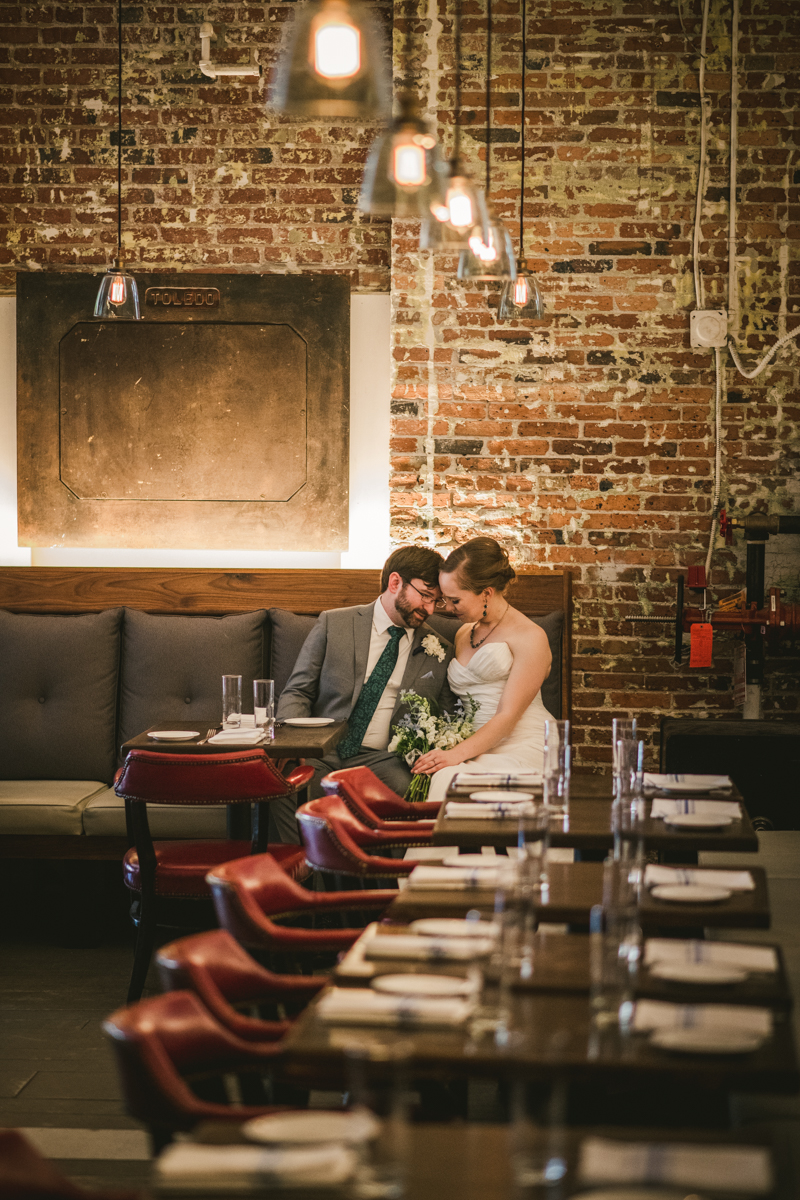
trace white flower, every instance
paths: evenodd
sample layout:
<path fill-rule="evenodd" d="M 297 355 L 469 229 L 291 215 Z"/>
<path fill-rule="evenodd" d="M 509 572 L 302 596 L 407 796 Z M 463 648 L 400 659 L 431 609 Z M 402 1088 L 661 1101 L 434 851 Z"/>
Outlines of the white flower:
<path fill-rule="evenodd" d="M 434 634 L 429 634 L 423 639 L 421 643 L 426 655 L 436 657 L 439 662 L 445 661 L 446 653 L 445 649 Z"/>

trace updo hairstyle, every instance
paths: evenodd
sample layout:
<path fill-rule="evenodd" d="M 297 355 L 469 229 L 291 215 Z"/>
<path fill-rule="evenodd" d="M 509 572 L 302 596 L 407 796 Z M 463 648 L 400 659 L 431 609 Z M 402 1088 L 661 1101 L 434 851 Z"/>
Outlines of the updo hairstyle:
<path fill-rule="evenodd" d="M 455 573 L 459 584 L 464 589 L 479 595 L 485 588 L 492 587 L 501 595 L 516 577 L 516 573 L 510 563 L 507 551 L 493 539 L 488 537 L 477 537 L 466 542 L 451 553 L 446 559 L 442 568 L 443 573 Z"/>

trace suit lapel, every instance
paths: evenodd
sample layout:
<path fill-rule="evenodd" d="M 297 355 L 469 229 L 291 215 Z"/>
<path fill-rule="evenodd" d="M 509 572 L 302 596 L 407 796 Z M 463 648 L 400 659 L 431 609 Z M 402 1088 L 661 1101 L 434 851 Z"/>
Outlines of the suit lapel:
<path fill-rule="evenodd" d="M 372 629 L 373 605 L 357 607 L 353 613 L 354 683 L 351 705 L 351 710 L 357 701 L 363 686 L 369 655 L 369 649 Z"/>

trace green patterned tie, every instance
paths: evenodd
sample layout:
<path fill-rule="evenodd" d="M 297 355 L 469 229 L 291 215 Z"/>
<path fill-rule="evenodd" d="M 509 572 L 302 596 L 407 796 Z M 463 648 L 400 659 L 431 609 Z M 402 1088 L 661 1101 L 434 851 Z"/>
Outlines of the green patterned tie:
<path fill-rule="evenodd" d="M 336 748 L 336 752 L 341 759 L 349 758 L 360 751 L 362 739 L 371 721 L 383 693 L 397 663 L 400 638 L 404 636 L 405 630 L 393 625 L 388 629 L 389 639 L 369 677 L 365 682 L 350 716 L 348 733 Z"/>

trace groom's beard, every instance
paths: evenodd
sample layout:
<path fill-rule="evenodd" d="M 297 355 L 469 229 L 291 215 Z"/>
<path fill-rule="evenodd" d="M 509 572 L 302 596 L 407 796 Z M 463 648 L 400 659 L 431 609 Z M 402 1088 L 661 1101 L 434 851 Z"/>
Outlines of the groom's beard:
<path fill-rule="evenodd" d="M 394 604 L 395 609 L 402 618 L 407 627 L 413 629 L 419 628 L 425 621 L 428 615 L 424 609 L 415 608 L 408 600 L 406 596 L 406 586 L 396 597 Z"/>

